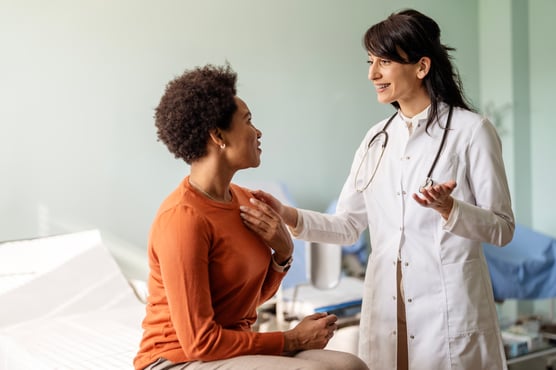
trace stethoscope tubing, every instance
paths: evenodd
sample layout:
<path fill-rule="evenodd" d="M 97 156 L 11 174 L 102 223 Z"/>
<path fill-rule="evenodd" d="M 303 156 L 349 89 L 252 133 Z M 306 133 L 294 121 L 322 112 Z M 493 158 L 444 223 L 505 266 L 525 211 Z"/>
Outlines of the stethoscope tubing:
<path fill-rule="evenodd" d="M 355 188 L 358 192 L 362 192 L 366 190 L 373 180 L 380 165 L 386 147 L 389 139 L 388 133 L 386 131 L 390 124 L 399 112 L 396 112 L 390 117 L 381 130 L 372 137 L 367 145 L 367 148 L 356 172 L 354 182 Z M 373 142 L 378 139 L 381 135 L 384 135 L 384 142 L 381 147 L 381 153 L 377 163 L 369 179 L 363 188 L 357 188 L 357 181 L 359 173 Z M 432 174 L 435 168 L 446 141 L 447 135 L 450 128 L 453 110 L 453 106 L 450 107 L 446 124 L 441 141 L 433 162 L 428 172 L 427 176 L 423 185 L 418 188 L 421 193 L 423 189 L 434 185 L 432 178 Z"/>
<path fill-rule="evenodd" d="M 423 185 L 419 187 L 419 192 L 422 193 L 424 189 L 430 187 L 434 185 L 432 178 L 432 174 L 437 163 L 446 141 L 447 134 L 450 128 L 453 110 L 453 106 L 450 106 L 446 126 L 444 129 L 442 139 L 434 160 L 430 168 L 425 181 Z"/>

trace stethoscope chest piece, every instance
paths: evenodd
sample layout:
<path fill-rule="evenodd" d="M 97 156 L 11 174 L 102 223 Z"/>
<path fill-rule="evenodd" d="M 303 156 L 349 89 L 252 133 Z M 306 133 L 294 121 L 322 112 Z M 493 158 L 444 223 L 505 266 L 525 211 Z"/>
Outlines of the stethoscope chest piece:
<path fill-rule="evenodd" d="M 432 178 L 428 177 L 424 180 L 426 181 L 419 187 L 419 192 L 422 193 L 424 192 L 422 191 L 426 188 L 432 187 L 434 184 Z"/>

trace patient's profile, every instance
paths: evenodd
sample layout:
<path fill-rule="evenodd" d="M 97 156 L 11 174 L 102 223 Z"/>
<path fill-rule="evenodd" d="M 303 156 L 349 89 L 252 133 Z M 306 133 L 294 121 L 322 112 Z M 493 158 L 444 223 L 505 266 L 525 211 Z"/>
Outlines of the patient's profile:
<path fill-rule="evenodd" d="M 236 94 L 236 74 L 229 65 L 221 66 L 207 65 L 188 70 L 168 83 L 155 112 L 155 122 L 158 138 L 175 157 L 189 164 L 189 172 L 173 191 L 163 200 L 152 222 L 148 245 L 149 274 L 146 312 L 143 322 L 143 336 L 134 363 L 135 369 L 218 369 L 224 366 L 228 369 L 368 369 L 358 357 L 348 353 L 323 349 L 337 329 L 337 317 L 322 312 L 307 316 L 295 327 L 286 331 L 257 332 L 252 329 L 257 319 L 257 307 L 275 295 L 292 262 L 293 244 L 290 234 L 279 215 L 269 206 L 262 204 L 255 207 L 261 222 L 248 223 L 240 216 L 240 207 L 251 206 L 252 191 L 231 182 L 237 171 L 260 166 L 262 132 L 252 123 L 252 113 L 246 102 Z"/>

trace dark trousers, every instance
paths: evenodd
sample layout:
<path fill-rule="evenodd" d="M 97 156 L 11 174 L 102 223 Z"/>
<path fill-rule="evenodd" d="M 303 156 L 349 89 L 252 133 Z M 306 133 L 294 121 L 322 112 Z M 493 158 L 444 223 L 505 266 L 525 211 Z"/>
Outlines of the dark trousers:
<path fill-rule="evenodd" d="M 398 261 L 397 266 L 397 330 L 398 334 L 397 338 L 397 370 L 408 370 L 408 359 L 407 336 L 405 305 L 402 293 L 402 274 L 401 261 Z"/>

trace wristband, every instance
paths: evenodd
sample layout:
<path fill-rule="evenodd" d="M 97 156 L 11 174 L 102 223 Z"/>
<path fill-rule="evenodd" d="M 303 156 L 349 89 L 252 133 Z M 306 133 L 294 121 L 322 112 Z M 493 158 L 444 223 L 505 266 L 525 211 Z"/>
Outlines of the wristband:
<path fill-rule="evenodd" d="M 271 258 L 271 265 L 274 271 L 283 273 L 288 271 L 293 261 L 293 256 L 290 256 L 286 261 L 281 264 L 278 264 L 275 259 L 275 254 L 273 254 Z"/>

